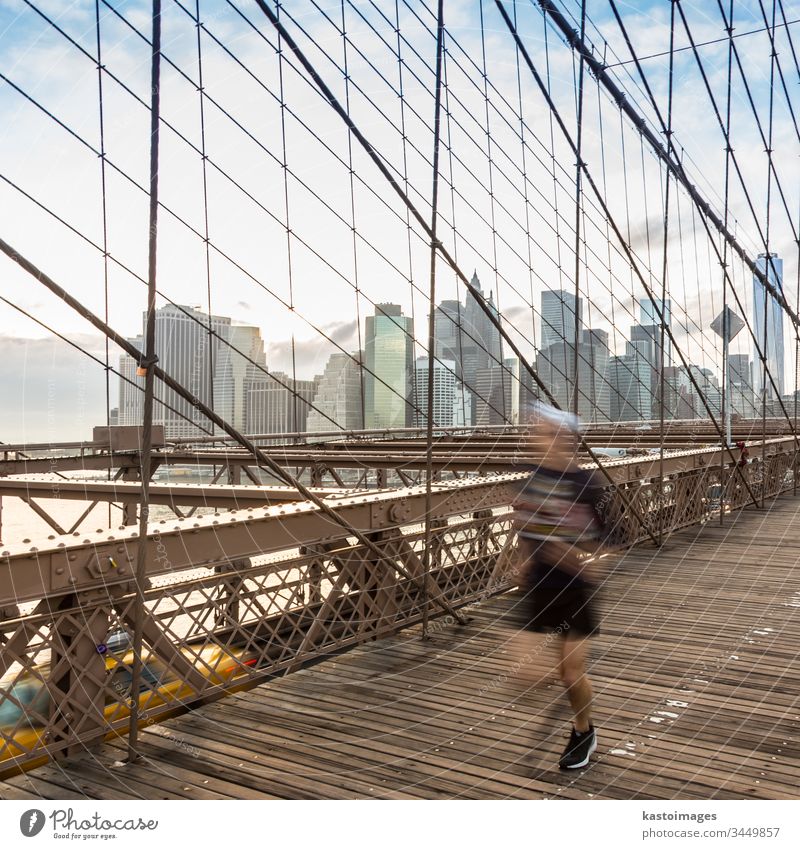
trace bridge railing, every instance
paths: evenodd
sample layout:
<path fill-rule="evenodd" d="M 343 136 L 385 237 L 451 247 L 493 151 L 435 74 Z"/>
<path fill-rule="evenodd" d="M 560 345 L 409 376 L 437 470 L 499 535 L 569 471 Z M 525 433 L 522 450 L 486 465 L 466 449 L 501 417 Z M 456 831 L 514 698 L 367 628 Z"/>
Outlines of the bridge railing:
<path fill-rule="evenodd" d="M 7 548 L 0 563 L 0 774 L 73 752 L 109 735 L 126 734 L 133 705 L 146 726 L 198 703 L 288 672 L 323 655 L 396 632 L 429 616 L 441 615 L 513 586 L 514 543 L 509 504 L 525 474 L 489 475 L 433 485 L 429 554 L 425 552 L 425 487 L 336 498 L 336 508 L 377 546 L 381 559 L 308 503 L 236 510 L 152 525 L 148 537 L 148 581 L 142 630 L 146 650 L 140 691 L 132 694 L 134 605 L 132 569 L 139 540 L 132 529 L 52 539 L 39 547 L 28 544 Z M 743 466 L 712 449 L 609 463 L 616 484 L 608 486 L 602 502 L 618 545 L 625 546 L 714 518 L 793 488 L 798 456 L 792 439 L 774 439 L 755 447 Z M 619 492 L 623 489 L 648 528 L 624 508 Z"/>

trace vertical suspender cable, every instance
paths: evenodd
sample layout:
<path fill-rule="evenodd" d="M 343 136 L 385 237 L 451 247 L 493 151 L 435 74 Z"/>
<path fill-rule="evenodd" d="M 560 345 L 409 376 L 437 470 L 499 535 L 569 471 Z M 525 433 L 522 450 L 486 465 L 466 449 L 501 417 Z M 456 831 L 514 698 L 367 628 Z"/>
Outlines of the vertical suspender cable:
<path fill-rule="evenodd" d="M 103 248 L 104 302 L 104 318 L 107 323 L 109 319 L 109 283 L 108 264 L 109 260 L 108 241 L 106 177 L 104 104 L 103 97 L 103 70 L 101 46 L 101 33 L 99 9 L 99 0 L 95 0 L 95 13 L 97 60 L 99 124 L 101 194 L 102 206 Z M 106 337 L 104 346 L 105 362 L 106 423 L 110 428 L 110 364 L 109 341 Z M 108 510 L 108 520 L 111 525 L 111 504 L 109 501 Z M 111 467 L 107 472 L 107 479 L 111 481 Z M 118 424 L 121 411 L 118 407 Z"/>
<path fill-rule="evenodd" d="M 482 60 L 481 73 L 483 89 L 485 112 L 485 130 L 488 173 L 488 183 L 490 207 L 490 219 L 492 238 L 492 254 L 495 283 L 496 303 L 499 314 L 500 306 L 496 217 L 494 189 L 495 183 L 493 161 L 493 150 L 490 123 L 490 119 L 484 14 L 483 0 L 479 1 L 479 12 L 481 32 L 481 52 Z M 506 399 L 506 378 L 503 358 L 502 337 L 500 337 L 498 354 L 499 358 L 503 423 L 510 424 L 510 412 L 507 408 Z M 495 334 L 491 329 L 492 336 L 483 340 L 488 356 L 489 369 L 492 367 L 492 338 Z M 492 386 L 493 381 L 491 379 L 488 385 Z M 491 387 L 488 395 L 491 399 Z"/>
<path fill-rule="evenodd" d="M 402 50 L 402 43 L 403 39 L 401 34 L 399 0 L 395 0 L 395 32 L 397 48 L 398 72 L 398 85 L 400 112 L 400 125 L 402 145 L 403 173 L 403 186 L 407 193 L 409 189 L 408 168 L 408 146 L 406 128 L 406 113 Z M 410 292 L 411 318 L 412 331 L 416 326 L 414 290 L 414 275 L 411 220 L 409 211 L 406 207 L 405 212 L 408 264 L 408 276 Z M 414 364 L 412 380 L 414 399 L 415 415 L 421 426 L 419 388 Z M 352 144 L 352 131 L 348 129 L 348 138 Z M 362 379 L 362 402 L 363 400 L 363 377 Z M 412 342 L 416 342 L 416 337 L 412 334 L 413 338 Z"/>
<path fill-rule="evenodd" d="M 423 636 L 427 636 L 428 612 L 428 595 L 427 588 L 430 569 L 432 480 L 433 470 L 432 444 L 433 440 L 434 372 L 435 320 L 435 291 L 437 252 L 440 245 L 437 239 L 441 102 L 442 88 L 442 69 L 444 34 L 443 0 L 438 0 L 436 59 L 436 83 L 434 109 L 433 163 L 430 238 L 430 279 L 429 302 L 428 339 L 427 399 L 426 412 L 426 476 L 424 565 L 422 586 L 423 622 Z"/>
<path fill-rule="evenodd" d="M 515 57 L 520 126 L 519 133 L 521 144 L 521 157 L 523 185 L 523 194 L 525 209 L 525 228 L 530 295 L 531 321 L 531 337 L 534 356 L 537 349 L 536 326 L 534 300 L 533 269 L 533 258 L 531 244 L 530 203 L 528 193 L 529 178 L 527 171 L 527 166 L 524 107 L 522 93 L 522 79 L 519 50 L 515 43 Z M 529 396 L 530 387 L 521 388 L 519 419 L 519 424 L 524 424 L 525 420 L 523 404 L 527 405 L 531 400 Z M 513 11 L 515 26 L 517 21 L 517 0 L 513 1 Z"/>
<path fill-rule="evenodd" d="M 214 381 L 215 371 L 214 342 L 212 320 L 211 271 L 209 231 L 207 165 L 205 115 L 205 95 L 202 56 L 202 47 L 200 9 L 200 0 L 195 1 L 195 23 L 197 38 L 198 80 L 198 87 L 200 114 L 200 132 L 202 175 L 204 240 L 205 256 L 207 300 L 208 312 L 208 330 L 207 334 L 208 356 L 208 379 L 207 388 L 210 407 L 214 408 Z M 233 356 L 230 351 L 227 356 Z"/>
<path fill-rule="evenodd" d="M 460 410 L 466 427 L 474 426 L 473 408 L 476 400 L 474 387 L 467 387 L 464 378 L 464 353 L 463 349 L 464 335 L 462 324 L 463 320 L 461 298 L 461 282 L 457 274 L 455 276 L 457 301 L 455 328 L 458 351 L 458 357 L 456 371 L 460 385 Z M 458 260 L 458 232 L 456 210 L 455 176 L 452 137 L 451 114 L 448 78 L 447 49 L 444 47 L 442 72 L 443 82 L 443 91 L 448 157 L 448 169 L 450 194 L 451 223 L 453 242 L 453 256 L 456 264 Z M 406 205 L 407 217 L 411 214 Z M 408 195 L 408 186 L 406 181 L 405 188 Z M 466 403 L 469 391 L 469 404 Z M 451 321 L 453 317 L 447 314 Z"/>
<path fill-rule="evenodd" d="M 664 525 L 664 435 L 665 413 L 664 409 L 665 395 L 665 330 L 667 318 L 666 295 L 667 288 L 669 220 L 670 184 L 670 170 L 665 168 L 665 179 L 662 279 L 661 294 L 661 314 L 658 355 L 659 383 L 659 413 L 660 427 L 658 504 L 659 508 L 658 538 L 663 543 Z M 667 141 L 669 142 L 672 132 L 673 83 L 674 69 L 675 5 L 671 2 L 668 84 L 667 123 Z"/>
<path fill-rule="evenodd" d="M 362 428 L 366 427 L 364 383 L 364 366 L 365 352 L 362 356 L 361 349 L 362 339 L 361 335 L 360 302 L 361 298 L 358 265 L 358 246 L 355 205 L 355 173 L 353 167 L 353 156 L 352 133 L 348 127 L 347 133 L 348 139 L 348 164 L 349 172 L 353 267 L 353 276 L 356 313 L 355 311 L 359 356 L 359 370 Z M 345 97 L 345 105 L 348 115 L 350 114 L 350 79 L 348 58 L 345 4 L 342 0 L 341 5 L 341 27 Z M 419 408 L 418 399 L 414 397 L 414 407 Z M 413 316 L 413 295 L 411 305 Z"/>
<path fill-rule="evenodd" d="M 598 120 L 601 169 L 604 195 L 607 192 L 607 181 L 606 154 L 604 140 L 603 104 L 599 80 L 596 85 L 598 109 Z M 610 378 L 610 356 L 606 362 L 606 370 L 602 378 L 603 396 L 608 396 L 607 407 L 605 414 L 606 418 L 609 422 L 614 421 L 612 414 L 612 393 L 613 387 Z M 612 282 L 612 257 L 611 250 L 612 244 L 609 226 L 606 219 L 605 226 L 607 261 L 607 269 L 609 273 L 609 289 Z M 615 315 L 615 300 L 612 296 L 610 307 L 614 350 L 617 350 L 617 327 Z"/>
<path fill-rule="evenodd" d="M 797 433 L 798 415 L 798 384 L 800 380 L 800 334 L 795 337 L 795 372 L 794 395 L 794 426 L 795 434 Z M 797 264 L 796 297 L 796 308 L 800 311 L 800 237 L 796 242 L 798 250 Z M 798 459 L 800 455 L 796 444 L 793 465 L 793 495 L 797 495 L 798 475 Z M 798 232 L 800 232 L 800 211 L 798 217 Z"/>
<path fill-rule="evenodd" d="M 723 248 L 721 262 L 723 277 L 723 385 L 721 396 L 722 417 L 725 424 L 725 441 L 730 447 L 731 441 L 731 431 L 730 422 L 732 407 L 732 398 L 729 361 L 730 357 L 730 329 L 727 314 L 727 287 L 728 279 L 727 268 L 728 246 L 727 241 L 722 239 Z M 730 137 L 732 74 L 733 42 L 733 0 L 730 0 L 729 11 L 729 18 L 726 24 L 728 39 L 727 86 L 726 99 L 726 136 Z M 725 175 L 724 180 L 724 225 L 728 227 L 729 217 L 730 161 L 730 145 L 726 143 Z M 722 485 L 720 493 L 720 525 L 724 519 L 728 482 L 725 478 L 725 463 L 724 452 L 720 451 L 720 481 Z"/>
<path fill-rule="evenodd" d="M 578 356 L 580 340 L 581 318 L 579 306 L 580 292 L 580 256 L 582 193 L 582 156 L 583 116 L 585 60 L 581 53 L 579 61 L 576 113 L 576 156 L 575 179 L 575 228 L 574 267 L 574 333 L 572 405 L 574 415 L 579 413 L 579 395 L 578 391 L 579 369 Z M 586 14 L 586 0 L 581 1 L 581 41 L 585 36 Z"/>
<path fill-rule="evenodd" d="M 287 154 L 286 125 L 286 109 L 283 66 L 283 46 L 280 33 L 278 33 L 278 68 L 281 126 L 283 183 L 285 212 L 284 223 L 286 234 L 287 264 L 287 272 L 289 292 L 289 309 L 294 314 L 292 244 L 292 234 L 290 214 L 289 185 L 289 174 Z M 287 410 L 287 422 L 290 431 L 296 433 L 300 430 L 298 419 L 298 408 L 295 331 L 295 322 L 292 320 L 290 344 L 292 367 L 291 384 L 292 388 L 291 401 L 291 413 Z M 281 3 L 276 0 L 276 16 L 280 18 L 281 10 Z"/>
<path fill-rule="evenodd" d="M 148 291 L 144 346 L 144 355 L 138 366 L 145 372 L 142 435 L 140 452 L 141 474 L 141 494 L 136 569 L 134 612 L 133 658 L 130 704 L 130 720 L 128 744 L 128 762 L 138 761 L 139 694 L 142 668 L 144 597 L 148 553 L 147 536 L 149 513 L 149 490 L 151 471 L 152 426 L 154 386 L 154 367 L 158 360 L 156 353 L 155 319 L 157 253 L 158 181 L 160 101 L 161 0 L 153 0 L 152 11 L 151 106 L 149 233 L 148 254 Z"/>
<path fill-rule="evenodd" d="M 766 213 L 764 237 L 765 251 L 765 273 L 768 281 L 772 270 L 774 284 L 778 290 L 782 290 L 782 280 L 779 280 L 774 265 L 770 248 L 770 214 L 773 164 L 772 155 L 774 115 L 774 82 L 776 53 L 774 45 L 774 33 L 776 10 L 776 0 L 773 0 L 771 52 L 768 123 L 767 157 L 768 161 L 766 199 Z M 761 506 L 764 507 L 767 484 L 766 447 L 767 378 L 768 368 L 768 333 L 770 300 L 768 288 L 764 285 L 764 331 L 762 391 L 762 465 Z M 781 374 L 776 375 L 778 390 L 781 384 Z M 773 328 L 776 336 L 775 344 L 777 354 L 777 326 Z M 783 368 L 784 364 L 781 358 L 777 368 Z M 780 398 L 780 392 L 776 393 Z"/>
<path fill-rule="evenodd" d="M 553 203 L 556 243 L 556 257 L 559 291 L 564 291 L 563 266 L 561 253 L 562 241 L 560 229 L 560 224 L 562 217 L 559 212 L 558 197 L 558 185 L 555 149 L 555 137 L 554 120 L 552 111 L 548 111 L 549 125 L 550 147 L 549 151 L 550 167 L 553 179 Z M 545 76 L 548 95 L 551 91 L 551 72 L 547 17 L 543 9 L 542 15 L 545 67 Z M 567 346 L 564 337 L 564 369 L 562 374 L 565 380 L 566 392 L 565 406 L 569 406 Z M 540 342 L 543 346 L 545 333 L 544 328 L 547 321 L 542 310 L 540 314 L 542 325 L 542 332 Z M 564 324 L 564 303 L 562 297 L 560 309 L 562 327 Z M 552 365 L 555 361 L 555 355 L 549 357 L 552 372 Z M 519 56 L 519 46 L 517 46 L 517 56 Z"/>

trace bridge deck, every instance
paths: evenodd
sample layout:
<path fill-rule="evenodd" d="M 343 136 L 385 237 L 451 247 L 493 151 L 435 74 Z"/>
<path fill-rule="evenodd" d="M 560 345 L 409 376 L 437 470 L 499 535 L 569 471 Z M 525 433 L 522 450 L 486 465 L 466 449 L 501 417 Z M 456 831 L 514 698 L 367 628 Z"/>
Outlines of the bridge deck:
<path fill-rule="evenodd" d="M 414 628 L 147 729 L 142 735 L 143 762 L 123 766 L 124 743 L 120 741 L 62 765 L 50 765 L 0 784 L 0 796 L 11 798 L 516 798 L 797 798 L 800 766 L 800 671 L 795 659 L 800 629 L 800 500 L 786 497 L 764 511 L 747 510 L 737 519 L 677 533 L 659 552 L 645 545 L 634 551 L 616 568 L 602 592 L 603 632 L 596 642 L 592 663 L 600 746 L 590 768 L 565 774 L 554 767 L 568 726 L 565 702 L 557 687 L 527 694 L 498 678 L 512 666 L 508 642 L 517 614 L 514 594 L 493 598 L 471 609 L 467 628 L 434 622 L 432 640 L 423 643 Z"/>

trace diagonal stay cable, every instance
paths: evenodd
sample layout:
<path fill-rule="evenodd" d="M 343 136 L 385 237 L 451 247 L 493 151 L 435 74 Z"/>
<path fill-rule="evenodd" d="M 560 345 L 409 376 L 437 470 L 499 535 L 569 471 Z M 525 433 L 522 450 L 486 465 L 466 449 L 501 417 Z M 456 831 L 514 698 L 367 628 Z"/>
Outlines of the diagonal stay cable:
<path fill-rule="evenodd" d="M 0 300 L 57 338 L 69 345 L 113 374 L 140 392 L 144 391 L 143 387 L 112 366 L 93 354 L 88 350 L 58 331 L 53 327 L 12 301 L 0 295 Z M 156 397 L 155 401 L 180 418 L 201 430 L 209 436 L 213 436 L 212 431 L 193 421 L 162 399 Z M 61 478 L 66 476 L 58 474 Z"/>
<path fill-rule="evenodd" d="M 678 179 L 698 209 L 712 224 L 733 250 L 779 303 L 795 328 L 800 328 L 800 317 L 793 311 L 783 295 L 773 284 L 766 273 L 760 269 L 738 240 L 698 191 L 682 167 L 666 149 L 644 119 L 636 111 L 607 72 L 606 66 L 593 55 L 551 0 L 537 0 L 563 34 L 572 49 L 583 54 L 589 67 L 618 105 L 642 134 L 657 156 L 662 160 Z M 498 3 L 502 13 L 506 10 Z"/>
<path fill-rule="evenodd" d="M 206 163 L 218 172 L 221 176 L 232 184 L 260 209 L 270 216 L 281 226 L 286 226 L 280 219 L 241 184 L 234 179 L 211 158 L 206 155 L 172 124 L 161 116 L 160 121 L 173 133 L 186 144 Z M 160 207 L 201 240 L 205 246 L 212 249 L 272 296 L 279 300 L 288 309 L 289 305 L 266 285 L 245 269 L 224 251 L 212 240 L 197 230 L 167 205 L 160 202 Z M 78 133 L 57 117 L 17 84 L 0 72 L 0 78 L 60 126 L 81 144 L 99 156 L 99 152 Z M 96 59 L 88 53 L 54 21 L 29 0 L 23 1 L 84 55 L 96 64 Z M 292 237 L 348 284 L 352 286 L 352 282 L 321 255 L 296 231 L 292 231 Z M 252 135 L 205 91 L 205 100 L 215 106 L 262 149 L 274 157 L 267 147 Z M 132 91 L 124 82 L 104 67 L 103 71 L 140 105 L 146 109 L 150 108 L 146 102 Z M 138 189 L 146 193 L 147 189 L 141 185 L 124 170 L 106 156 L 103 161 Z M 149 45 L 150 41 L 143 32 L 135 27 L 112 6 L 103 0 L 104 5 Z M 308 325 L 352 359 L 353 355 L 295 310 L 294 312 Z M 296 174 L 289 169 L 285 169 L 296 181 L 335 214 L 334 210 Z M 356 235 L 383 260 L 389 264 L 396 272 L 397 270 L 386 258 L 360 231 L 356 230 Z M 198 84 L 194 81 L 162 52 L 162 59 L 197 88 Z M 378 376 L 371 372 L 373 377 L 389 389 L 394 395 L 398 392 Z M 251 359 L 220 336 L 221 341 L 246 359 Z M 500 369 L 511 372 L 501 359 L 497 361 Z M 204 324 L 202 325 L 211 335 L 215 335 L 214 330 Z M 482 400 L 494 409 L 490 401 L 477 393 Z M 371 303 L 376 306 L 362 291 L 362 296 Z M 462 332 L 470 336 L 468 329 L 463 327 Z M 188 316 L 193 320 L 200 323 L 196 317 Z M 434 359 L 441 362 L 434 352 Z M 293 70 L 302 77 L 297 69 Z M 474 340 L 479 344 L 480 340 Z M 46 210 L 52 214 L 51 210 Z"/>
<path fill-rule="evenodd" d="M 494 0 L 505 22 L 552 113 L 568 145 L 579 160 L 586 181 L 604 210 L 614 234 L 628 255 L 632 268 L 653 305 L 674 349 L 680 357 L 688 376 L 720 438 L 723 446 L 725 442 L 722 430 L 713 414 L 710 405 L 671 330 L 665 322 L 663 304 L 659 305 L 637 262 L 591 174 L 585 161 L 578 157 L 576 144 L 548 91 L 501 0 Z M 734 467 L 738 472 L 754 504 L 758 504 L 758 500 L 752 490 L 730 446 L 725 446 Z"/>
<path fill-rule="evenodd" d="M 435 90 L 431 216 L 429 315 L 428 320 L 428 351 L 433 352 L 435 345 L 435 306 L 437 247 L 438 206 L 439 196 L 439 164 L 440 154 L 444 35 L 444 21 L 443 0 L 438 0 L 437 40 L 436 45 L 436 77 Z M 427 584 L 428 576 L 431 566 L 431 509 L 433 466 L 433 412 L 435 385 L 435 371 L 432 359 L 429 355 L 427 375 L 426 435 L 425 527 L 424 534 L 423 569 L 423 637 L 428 637 L 428 615 Z"/>
<path fill-rule="evenodd" d="M 333 108 L 350 129 L 354 136 L 423 229 L 434 242 L 441 255 L 475 298 L 485 314 L 504 339 L 534 380 L 540 390 L 554 407 L 560 406 L 494 314 L 485 303 L 481 294 L 451 256 L 444 246 L 431 231 L 430 225 L 411 201 L 366 137 L 347 114 L 336 97 L 319 75 L 291 36 L 264 0 L 254 0 L 287 44 Z M 651 540 L 657 545 L 658 541 L 645 520 L 621 488 L 618 491 L 626 509 L 633 515 Z M 615 485 L 612 477 L 584 437 L 580 435 L 581 445 L 610 483 Z"/>
<path fill-rule="evenodd" d="M 324 501 L 271 458 L 247 436 L 241 433 L 157 365 L 151 365 L 153 373 L 169 388 L 192 405 L 215 425 L 252 454 L 261 466 L 299 492 L 303 498 L 312 503 L 335 524 L 353 536 L 381 562 L 387 561 L 387 555 L 362 531 L 352 526 Z M 104 334 L 138 362 L 142 362 L 142 352 L 31 262 L 0 237 L 0 251 L 8 257 L 96 328 Z M 432 600 L 461 624 L 466 624 L 463 618 L 442 596 L 435 596 Z M 421 590 L 420 583 L 405 566 L 390 558 L 390 565 Z"/>
<path fill-rule="evenodd" d="M 711 224 L 702 214 L 700 220 L 706 232 L 710 244 L 723 271 L 724 281 L 729 287 L 753 343 L 756 354 L 761 362 L 765 362 L 765 355 L 757 332 L 757 328 L 753 328 L 747 316 L 748 311 L 743 303 L 730 275 L 726 249 L 723 253 L 712 237 Z M 667 133 L 667 127 L 640 63 L 632 41 L 613 0 L 609 0 L 612 9 L 652 105 L 668 142 L 668 150 L 677 155 L 672 133 Z M 767 369 L 767 375 L 781 409 L 795 436 L 796 450 L 800 453 L 800 442 L 797 435 L 797 428 L 788 413 L 771 370 Z M 727 144 L 726 149 L 726 175 L 728 167 L 727 163 L 732 159 L 733 149 Z M 725 226 L 728 227 L 727 216 L 728 200 L 726 187 L 725 205 L 726 215 Z M 796 341 L 800 342 L 800 334 L 795 330 Z M 725 135 L 729 136 L 728 124 L 726 122 Z M 723 239 L 723 248 L 727 249 L 728 242 Z M 727 30 L 731 34 L 733 30 L 729 23 Z"/>
<path fill-rule="evenodd" d="M 205 239 L 201 232 L 196 231 L 185 221 L 171 209 L 162 204 L 162 207 L 180 222 L 184 226 L 188 227 L 196 235 L 204 241 L 206 248 L 211 247 L 219 254 L 228 261 L 241 270 L 250 278 L 254 280 L 259 285 L 274 295 L 270 290 L 261 283 L 261 281 L 257 280 L 244 269 L 243 269 L 220 249 L 219 246 L 207 238 L 207 233 Z M 252 201 L 269 214 L 272 215 L 270 211 L 266 209 L 249 193 L 238 183 L 229 176 L 217 163 L 206 157 L 203 157 L 204 166 L 206 161 L 222 175 L 226 179 L 230 181 Z M 37 7 L 28 0 L 24 1 L 39 14 L 51 26 L 55 28 L 56 30 L 79 50 L 84 53 L 85 53 L 82 47 L 61 28 L 56 22 L 49 18 Z M 212 104 L 222 111 L 223 114 L 233 121 L 236 126 L 254 140 L 261 148 L 266 150 L 266 148 L 256 139 L 218 103 L 205 91 L 202 92 L 205 96 L 205 100 Z M 106 0 L 102 0 L 105 6 L 111 11 L 135 33 L 149 45 L 149 40 L 146 35 L 129 21 L 116 9 Z M 162 52 L 161 59 L 165 61 L 189 82 L 198 89 L 202 88 L 201 81 L 195 82 Z M 145 108 L 149 108 L 145 102 L 135 94 L 118 78 L 112 74 L 106 69 L 104 69 L 105 73 L 109 74 L 110 78 L 116 82 L 119 85 L 141 105 Z M 176 134 L 181 139 L 200 155 L 202 151 L 198 149 L 183 135 L 171 124 L 164 120 L 162 115 L 162 120 L 167 128 Z M 42 110 L 55 120 L 78 140 L 85 145 L 87 143 L 82 138 L 72 130 L 46 110 Z M 41 105 L 29 95 L 8 79 L 5 80 L 22 95 L 27 98 L 39 108 L 44 109 Z M 518 380 L 508 368 L 502 360 L 502 358 L 497 359 L 490 354 L 491 358 L 496 361 L 504 373 L 508 373 L 511 378 Z M 304 188 L 312 193 L 316 198 L 324 203 L 320 197 L 308 186 L 299 179 L 296 174 L 292 173 L 290 169 L 287 169 L 287 173 L 291 174 L 299 183 Z M 142 188 L 135 183 L 128 175 L 112 162 L 110 160 L 106 160 L 108 164 L 120 173 L 124 177 L 132 182 L 140 188 Z M 295 232 L 293 235 L 306 249 L 311 250 L 314 254 L 313 248 L 306 242 Z M 374 250 L 375 248 L 362 234 L 358 233 L 359 237 L 364 241 L 367 246 Z M 476 393 L 475 388 L 472 387 L 474 395 L 476 394 L 493 409 L 494 409 L 493 405 L 480 395 L 480 393 Z M 231 56 L 235 59 L 232 53 L 217 39 L 214 40 Z M 331 269 L 351 285 L 354 285 L 349 281 L 334 268 Z M 459 324 L 461 331 L 472 338 L 468 331 Z M 382 259 L 387 260 L 380 251 L 375 251 Z M 204 31 L 213 39 L 213 35 L 203 26 Z M 324 141 L 315 135 L 315 137 L 320 143 L 324 144 Z M 584 355 L 579 352 L 579 356 L 581 360 L 585 360 Z M 325 259 L 320 256 L 319 259 L 329 265 Z M 439 359 L 434 352 L 434 359 L 441 362 Z M 294 119 L 299 121 L 298 115 L 293 115 Z M 510 281 L 504 281 L 514 288 Z M 223 339 L 224 344 L 229 345 L 228 341 Z M 191 16 L 191 14 L 188 10 L 184 9 L 185 12 Z M 496 92 L 497 90 L 492 84 L 492 90 Z M 360 182 L 368 188 L 370 187 L 362 181 Z M 476 209 L 471 207 L 476 214 L 479 214 Z M 196 19 L 192 16 L 192 20 L 197 24 Z M 179 8 L 184 8 L 179 2 L 178 4 Z M 311 130 L 307 126 L 306 128 L 313 134 L 313 130 Z M 555 363 L 556 370 L 561 371 Z M 298 70 L 292 66 L 295 71 L 299 74 Z M 510 249 L 511 246 L 503 240 Z M 245 66 L 242 66 L 246 70 L 250 71 Z M 500 234 L 496 234 L 502 239 L 503 238 Z M 300 78 L 305 79 L 301 73 Z M 2 74 L 0 74 L 0 78 L 4 78 Z M 414 234 L 421 238 L 420 234 Z M 446 316 L 452 320 L 450 315 Z M 466 200 L 463 196 L 461 200 Z M 542 281 L 546 286 L 546 281 Z M 258 79 L 259 84 L 263 85 Z M 336 345 L 342 350 L 341 346 Z M 480 346 L 479 340 L 476 340 Z M 237 10 L 241 14 L 241 10 Z M 305 323 L 309 323 L 307 319 Z M 386 205 L 385 201 L 382 202 Z M 500 412 L 495 410 L 495 412 Z M 413 288 L 413 281 L 412 286 Z"/>

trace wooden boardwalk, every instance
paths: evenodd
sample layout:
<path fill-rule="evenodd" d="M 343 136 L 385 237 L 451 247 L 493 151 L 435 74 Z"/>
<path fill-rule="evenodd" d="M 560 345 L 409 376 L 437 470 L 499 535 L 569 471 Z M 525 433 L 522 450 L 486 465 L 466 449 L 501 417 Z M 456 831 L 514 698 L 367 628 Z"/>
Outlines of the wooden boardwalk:
<path fill-rule="evenodd" d="M 425 798 L 638 798 L 642 799 L 799 798 L 800 720 L 800 499 L 784 497 L 760 512 L 750 508 L 736 519 L 675 534 L 659 551 L 642 545 L 619 563 L 601 591 L 602 633 L 594 648 L 591 672 L 595 686 L 599 747 L 588 769 L 562 774 L 555 765 L 568 729 L 566 703 L 557 686 L 529 693 L 504 676 L 513 668 L 509 641 L 518 618 L 516 593 L 495 597 L 469 610 L 470 623 L 462 629 L 434 620 L 431 640 L 422 642 L 417 628 L 357 649 L 142 731 L 143 762 L 124 766 L 124 742 L 109 744 L 68 763 L 47 766 L 0 783 L 0 796 L 10 798 Z"/>

